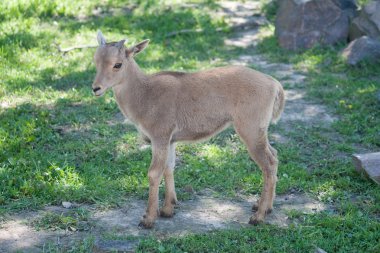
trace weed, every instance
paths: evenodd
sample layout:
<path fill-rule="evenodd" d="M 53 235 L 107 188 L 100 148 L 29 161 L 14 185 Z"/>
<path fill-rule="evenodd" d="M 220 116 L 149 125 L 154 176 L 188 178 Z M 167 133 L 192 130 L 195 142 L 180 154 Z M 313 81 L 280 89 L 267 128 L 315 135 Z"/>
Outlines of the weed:
<path fill-rule="evenodd" d="M 73 231 L 80 231 L 89 230 L 92 225 L 90 219 L 90 212 L 83 208 L 78 208 L 64 212 L 59 213 L 50 211 L 46 212 L 43 216 L 33 221 L 32 224 L 37 230 L 43 229 L 48 230 L 60 230 L 58 229 Z"/>

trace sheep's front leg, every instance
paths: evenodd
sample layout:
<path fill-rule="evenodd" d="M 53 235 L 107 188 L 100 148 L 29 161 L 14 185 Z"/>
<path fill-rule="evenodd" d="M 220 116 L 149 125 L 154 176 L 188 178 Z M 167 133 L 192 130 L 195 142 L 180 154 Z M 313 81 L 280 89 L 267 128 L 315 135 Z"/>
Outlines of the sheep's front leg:
<path fill-rule="evenodd" d="M 150 167 L 148 172 L 149 184 L 149 194 L 148 205 L 146 213 L 140 223 L 140 226 L 147 228 L 152 228 L 156 219 L 158 215 L 159 190 L 159 185 L 163 175 L 163 173 L 167 163 L 168 157 L 169 144 L 158 144 L 153 142 L 152 149 L 152 159 Z"/>
<path fill-rule="evenodd" d="M 165 186 L 166 189 L 165 194 L 165 199 L 164 204 L 160 212 L 161 217 L 172 217 L 174 214 L 174 209 L 176 202 L 177 204 L 177 199 L 175 189 L 174 177 L 175 157 L 175 143 L 172 143 L 170 146 L 167 164 L 164 172 Z"/>

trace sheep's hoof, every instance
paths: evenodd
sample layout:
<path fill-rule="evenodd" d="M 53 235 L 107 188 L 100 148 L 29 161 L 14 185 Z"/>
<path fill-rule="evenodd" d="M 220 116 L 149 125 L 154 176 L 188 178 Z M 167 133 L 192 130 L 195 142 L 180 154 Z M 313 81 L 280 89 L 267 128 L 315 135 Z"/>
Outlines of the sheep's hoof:
<path fill-rule="evenodd" d="M 255 217 L 251 217 L 249 221 L 249 224 L 256 226 L 264 222 L 262 221 L 264 220 L 260 220 Z"/>
<path fill-rule="evenodd" d="M 173 209 L 175 208 L 167 208 L 163 207 L 160 211 L 160 216 L 164 218 L 169 218 L 173 217 L 175 213 Z"/>
<path fill-rule="evenodd" d="M 144 215 L 143 219 L 140 222 L 138 226 L 145 229 L 150 229 L 154 227 L 155 220 Z"/>
<path fill-rule="evenodd" d="M 258 204 L 254 204 L 252 207 L 252 211 L 254 212 L 258 211 L 259 207 Z M 265 213 L 268 214 L 272 213 L 273 209 L 272 208 L 268 208 Z"/>

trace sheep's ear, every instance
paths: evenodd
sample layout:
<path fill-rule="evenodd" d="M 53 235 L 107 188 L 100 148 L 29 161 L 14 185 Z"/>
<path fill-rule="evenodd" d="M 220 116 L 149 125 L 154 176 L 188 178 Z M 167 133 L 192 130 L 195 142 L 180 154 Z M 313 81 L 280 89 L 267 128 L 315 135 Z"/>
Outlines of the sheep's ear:
<path fill-rule="evenodd" d="M 106 40 L 101 31 L 99 30 L 98 29 L 97 38 L 97 39 L 99 46 L 102 46 L 106 44 Z"/>
<path fill-rule="evenodd" d="M 125 39 L 123 40 L 122 40 L 116 43 L 115 45 L 118 49 L 122 49 L 123 46 L 126 41 L 126 39 Z"/>
<path fill-rule="evenodd" d="M 149 43 L 150 40 L 148 39 L 145 40 L 135 45 L 128 49 L 127 50 L 127 55 L 131 55 L 133 56 L 139 53 L 145 49 Z"/>

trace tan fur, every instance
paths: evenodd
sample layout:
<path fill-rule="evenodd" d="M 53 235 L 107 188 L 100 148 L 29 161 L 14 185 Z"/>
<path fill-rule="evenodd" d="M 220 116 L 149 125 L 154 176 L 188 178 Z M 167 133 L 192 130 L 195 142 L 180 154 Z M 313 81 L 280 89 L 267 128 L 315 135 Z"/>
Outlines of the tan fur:
<path fill-rule="evenodd" d="M 284 107 L 284 92 L 280 83 L 271 77 L 249 68 L 238 66 L 221 67 L 195 73 L 165 72 L 148 75 L 141 71 L 133 57 L 147 46 L 148 40 L 127 49 L 123 47 L 124 41 L 106 44 L 103 36 L 99 32 L 98 39 L 100 45 L 95 54 L 95 61 L 97 69 L 97 74 L 92 86 L 95 91 L 95 95 L 102 95 L 108 88 L 112 88 L 120 109 L 136 126 L 143 136 L 152 142 L 152 159 L 148 174 L 149 180 L 149 193 L 148 208 L 141 222 L 144 227 L 148 228 L 152 227 L 157 216 L 171 217 L 177 200 L 175 190 L 173 172 L 175 164 L 175 142 L 186 141 L 191 142 L 209 138 L 232 124 L 240 137 L 247 147 L 250 155 L 263 171 L 264 185 L 262 194 L 258 204 L 258 211 L 249 221 L 254 224 L 263 221 L 266 213 L 272 210 L 277 176 L 277 151 L 268 143 L 267 132 L 269 124 L 279 119 Z M 159 213 L 158 209 L 158 190 L 161 177 L 165 178 L 166 188 L 164 205 Z M 113 68 L 116 63 L 123 63 L 120 69 Z"/>

